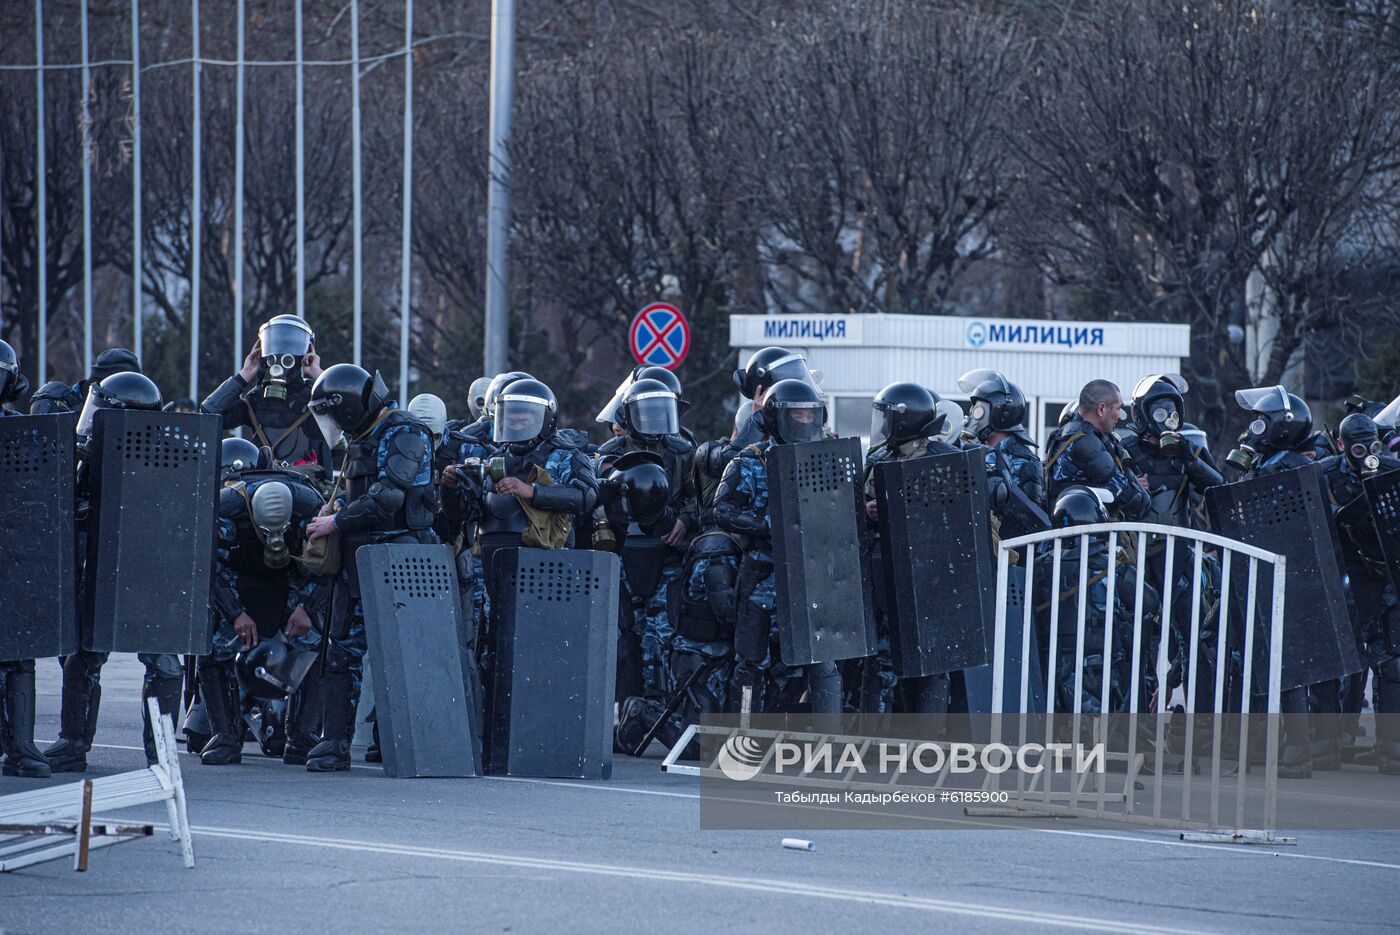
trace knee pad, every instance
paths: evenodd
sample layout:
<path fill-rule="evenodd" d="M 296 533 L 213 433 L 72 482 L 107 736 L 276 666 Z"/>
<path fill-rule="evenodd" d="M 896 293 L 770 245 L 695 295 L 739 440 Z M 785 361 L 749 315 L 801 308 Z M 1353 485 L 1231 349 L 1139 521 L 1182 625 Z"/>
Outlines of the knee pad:
<path fill-rule="evenodd" d="M 146 666 L 148 677 L 156 679 L 183 679 L 184 674 L 182 660 L 179 655 L 166 653 L 159 654 L 143 655 L 139 658 Z"/>

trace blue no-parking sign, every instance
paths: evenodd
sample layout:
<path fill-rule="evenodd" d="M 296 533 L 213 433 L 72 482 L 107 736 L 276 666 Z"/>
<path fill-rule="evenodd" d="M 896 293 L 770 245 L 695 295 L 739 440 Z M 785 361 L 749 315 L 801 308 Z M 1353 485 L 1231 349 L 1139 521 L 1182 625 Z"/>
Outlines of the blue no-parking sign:
<path fill-rule="evenodd" d="M 685 358 L 689 350 L 691 338 L 688 322 L 677 308 L 667 303 L 653 303 L 642 309 L 633 320 L 630 330 L 630 346 L 634 357 L 640 364 L 675 369 Z"/>

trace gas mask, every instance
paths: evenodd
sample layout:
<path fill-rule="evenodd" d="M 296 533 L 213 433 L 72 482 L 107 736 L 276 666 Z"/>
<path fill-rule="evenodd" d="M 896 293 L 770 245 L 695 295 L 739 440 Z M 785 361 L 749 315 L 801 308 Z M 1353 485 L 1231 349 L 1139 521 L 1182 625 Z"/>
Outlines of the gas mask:
<path fill-rule="evenodd" d="M 311 351 L 315 340 L 314 332 L 303 320 L 293 315 L 278 315 L 259 328 L 259 339 L 262 356 L 262 369 L 264 376 L 264 398 L 286 399 L 289 391 L 300 386 L 304 381 L 302 369 L 305 358 Z"/>
<path fill-rule="evenodd" d="M 1380 456 L 1383 450 L 1383 444 L 1377 439 L 1369 444 L 1363 443 L 1356 443 L 1349 446 L 1346 453 L 1349 460 L 1354 468 L 1364 475 L 1371 475 L 1376 473 L 1380 466 Z"/>
<path fill-rule="evenodd" d="M 263 561 L 269 568 L 278 569 L 286 567 L 290 560 L 290 554 L 286 539 L 286 532 L 290 525 L 293 505 L 293 496 L 286 484 L 274 480 L 260 485 L 254 492 L 251 499 L 252 521 L 264 546 Z"/>
<path fill-rule="evenodd" d="M 1152 425 L 1157 431 L 1159 449 L 1164 456 L 1171 458 L 1179 456 L 1185 448 L 1185 444 L 1178 431 L 1182 423 L 1181 413 L 1170 399 L 1150 400 L 1148 415 Z"/>
<path fill-rule="evenodd" d="M 286 400 L 289 386 L 298 385 L 302 382 L 300 359 L 295 358 L 291 355 L 283 355 L 279 358 L 265 357 L 263 361 L 267 375 L 263 391 L 264 398 Z"/>
<path fill-rule="evenodd" d="M 1258 457 L 1258 447 L 1268 428 L 1268 423 L 1262 418 L 1256 418 L 1250 424 L 1239 440 L 1236 447 L 1229 452 L 1225 459 L 1228 464 L 1242 471 L 1250 471 L 1254 466 Z"/>

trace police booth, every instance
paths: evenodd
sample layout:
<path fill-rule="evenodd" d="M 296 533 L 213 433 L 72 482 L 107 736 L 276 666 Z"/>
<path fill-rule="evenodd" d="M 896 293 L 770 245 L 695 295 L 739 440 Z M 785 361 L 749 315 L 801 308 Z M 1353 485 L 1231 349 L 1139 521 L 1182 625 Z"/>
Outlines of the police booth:
<path fill-rule="evenodd" d="M 997 368 L 1024 391 L 1033 415 L 1028 429 L 1039 442 L 1056 423 L 1065 404 L 1077 399 L 1081 386 L 1096 378 L 1113 380 L 1127 397 L 1140 378 L 1151 373 L 1180 372 L 1183 359 L 1189 356 L 1190 326 L 1158 323 L 1060 321 L 898 314 L 838 314 L 830 315 L 735 315 L 730 317 L 730 343 L 741 367 L 755 350 L 774 344 L 805 354 L 809 368 L 819 372 L 822 389 L 827 396 L 833 427 L 839 436 L 868 436 L 872 398 L 889 382 L 915 381 L 952 400 L 967 401 L 957 388 L 957 378 L 972 368 Z"/>

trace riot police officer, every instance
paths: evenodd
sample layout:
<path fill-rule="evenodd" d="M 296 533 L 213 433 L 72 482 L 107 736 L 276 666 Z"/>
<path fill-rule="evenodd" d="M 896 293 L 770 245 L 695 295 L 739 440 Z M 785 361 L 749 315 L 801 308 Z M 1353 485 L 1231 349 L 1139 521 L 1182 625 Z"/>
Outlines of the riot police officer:
<path fill-rule="evenodd" d="M 480 457 L 489 456 L 489 450 L 494 446 L 493 429 L 496 401 L 503 389 L 515 380 L 534 379 L 531 375 L 522 371 L 509 371 L 492 377 L 482 397 L 482 411 L 475 421 L 458 429 L 463 439 L 475 443 L 477 449 L 466 452 L 463 457 Z"/>
<path fill-rule="evenodd" d="M 1150 506 L 1144 520 L 1158 524 L 1197 528 L 1203 525 L 1195 508 L 1208 488 L 1225 482 L 1208 453 L 1188 432 L 1184 395 L 1190 386 L 1179 374 L 1153 374 L 1140 380 L 1133 392 L 1129 430 L 1119 436 L 1138 469 L 1146 476 Z M 1175 671 L 1188 664 L 1191 620 L 1185 599 L 1191 592 L 1191 565 L 1186 544 L 1178 540 L 1172 567 L 1176 570 L 1172 587 L 1173 658 L 1180 662 Z M 1197 697 L 1195 711 L 1211 710 L 1216 653 L 1211 649 L 1217 636 L 1215 621 L 1207 614 L 1201 621 L 1198 640 L 1205 650 L 1198 653 Z M 1162 579 L 1167 563 L 1153 560 L 1147 564 L 1149 582 L 1160 594 L 1165 585 Z M 1158 555 L 1164 546 L 1160 539 L 1153 539 L 1148 554 Z M 1214 570 L 1215 558 L 1206 558 Z"/>
<path fill-rule="evenodd" d="M 963 374 L 958 380 L 959 390 L 970 395 L 970 403 L 964 424 L 965 431 L 972 439 L 997 451 L 1007 463 L 1014 483 L 1032 501 L 1043 508 L 1045 500 L 1045 478 L 1043 466 L 1027 427 L 1028 406 L 1022 390 L 996 370 L 980 369 Z"/>
<path fill-rule="evenodd" d="M 311 542 L 335 532 L 340 535 L 342 566 L 337 578 L 328 628 L 322 688 L 323 740 L 308 753 L 307 770 L 321 772 L 348 770 L 357 678 L 365 650 L 363 609 L 355 554 L 360 546 L 381 542 L 435 543 L 433 524 L 437 511 L 437 494 L 432 483 L 432 433 L 420 420 L 398 408 L 381 376 L 351 364 L 336 364 L 323 372 L 312 387 L 308 407 L 328 445 L 345 438 L 347 446 L 341 470 L 344 492 L 334 501 L 334 512 L 308 521 L 305 534 Z"/>
<path fill-rule="evenodd" d="M 1342 453 L 1320 462 L 1336 520 L 1349 586 L 1354 619 L 1366 647 L 1369 666 L 1373 670 L 1377 735 L 1374 758 L 1382 773 L 1400 774 L 1400 734 L 1393 723 L 1400 714 L 1400 651 L 1400 611 L 1372 514 L 1372 506 L 1363 487 L 1364 479 L 1400 469 L 1400 460 L 1387 453 L 1374 419 L 1359 411 L 1343 418 L 1337 433 Z M 1340 768 L 1340 739 L 1334 730 L 1315 730 L 1312 748 L 1313 768 Z M 1334 704 L 1331 686 L 1324 683 L 1312 687 L 1314 713 L 1330 714 L 1341 709 L 1340 703 Z M 1329 718 L 1316 718 L 1314 726 L 1330 728 Z M 1364 684 L 1364 675 L 1355 675 L 1350 680 Z"/>
<path fill-rule="evenodd" d="M 1055 710 L 1103 713 L 1127 710 L 1131 680 L 1132 609 L 1136 600 L 1136 569 L 1108 551 L 1106 536 L 1067 537 L 1059 558 L 1061 576 L 1055 581 L 1053 553 L 1046 551 L 1038 555 L 1035 575 L 1037 622 L 1041 650 L 1048 660 L 1050 607 L 1060 602 L 1053 683 L 1046 688 L 1056 694 Z M 1109 517 L 1098 492 L 1082 485 L 1069 485 L 1057 498 L 1050 518 L 1053 529 L 1106 523 Z M 1105 627 L 1100 623 L 1086 625 L 1083 636 L 1082 672 L 1076 672 L 1081 574 L 1087 586 L 1088 620 L 1104 622 L 1112 604 L 1111 647 L 1104 647 Z M 1140 673 L 1144 697 L 1154 689 L 1151 663 L 1144 663 Z M 1141 608 L 1159 607 L 1153 587 L 1144 584 Z M 1112 562 L 1119 562 L 1112 596 L 1108 591 L 1108 569 Z M 1107 709 L 1103 691 L 1105 665 L 1108 669 Z M 1081 694 L 1075 699 L 1076 681 Z M 1081 571 L 1081 563 L 1087 563 L 1087 571 Z"/>
<path fill-rule="evenodd" d="M 18 357 L 12 347 L 6 342 L 0 339 L 0 411 L 7 415 L 15 415 L 19 414 L 3 407 L 22 397 L 28 390 L 29 382 L 20 369 Z"/>
<path fill-rule="evenodd" d="M 1235 395 L 1237 405 L 1254 415 L 1235 448 L 1226 455 L 1226 463 L 1246 473 L 1246 478 L 1271 475 L 1301 468 L 1314 463 L 1315 455 L 1312 442 L 1313 424 L 1310 410 L 1304 401 L 1280 385 L 1239 390 Z M 1309 709 L 1308 687 L 1283 690 L 1280 701 L 1284 732 L 1284 744 L 1279 759 L 1279 776 L 1283 778 L 1309 778 L 1312 773 L 1311 738 L 1307 714 Z"/>
<path fill-rule="evenodd" d="M 1311 444 L 1313 424 L 1310 409 L 1302 399 L 1279 385 L 1238 390 L 1235 395 L 1237 405 L 1254 415 L 1235 447 L 1226 455 L 1226 463 L 1246 473 L 1246 477 L 1262 476 L 1307 466 L 1315 461 L 1315 453 Z"/>
<path fill-rule="evenodd" d="M 101 694 L 100 673 L 108 653 L 82 650 L 62 660 L 63 680 L 59 740 L 44 751 L 53 771 L 84 771 L 95 731 Z M 121 370 L 90 386 L 76 429 L 80 459 L 76 482 L 78 553 L 81 561 L 87 554 L 86 542 L 93 520 L 90 504 L 93 482 L 85 455 L 92 439 L 96 412 L 105 409 L 161 410 L 161 393 L 152 380 L 139 373 Z M 160 712 L 178 718 L 184 674 L 179 656 L 172 654 L 139 653 L 138 657 L 145 667 L 142 694 L 143 741 L 148 763 L 156 762 L 154 734 L 145 700 L 156 697 Z"/>
<path fill-rule="evenodd" d="M 807 366 L 805 357 L 782 347 L 770 346 L 761 349 L 753 353 L 744 368 L 736 370 L 733 375 L 734 382 L 744 398 L 753 401 L 755 406 L 760 406 L 767 390 L 781 380 L 794 379 L 805 382 L 816 389 L 817 381 Z"/>
<path fill-rule="evenodd" d="M 883 575 L 878 570 L 882 565 L 882 554 L 886 546 L 875 497 L 874 470 L 881 463 L 954 453 L 960 449 L 939 439 L 946 417 L 938 411 L 939 398 L 931 391 L 915 383 L 893 383 L 883 388 L 873 401 L 870 447 L 865 464 L 865 513 L 872 536 L 871 548 L 877 628 L 877 654 L 862 660 L 860 710 L 867 713 L 891 712 L 896 681 L 902 694 L 903 711 L 924 714 L 947 714 L 949 706 L 949 673 L 945 673 L 897 679 L 891 659 L 890 636 L 892 610 Z"/>
<path fill-rule="evenodd" d="M 1114 435 L 1123 405 L 1122 396 L 1117 386 L 1106 380 L 1092 380 L 1081 389 L 1077 413 L 1060 431 L 1055 449 L 1049 452 L 1046 467 L 1048 478 L 1047 498 L 1054 503 L 1066 487 L 1076 485 L 1106 489 L 1113 497 L 1111 514 L 1125 520 L 1136 520 L 1144 515 L 1150 504 L 1145 481 L 1138 477 L 1130 456 Z"/>
<path fill-rule="evenodd" d="M 42 385 L 31 398 L 30 414 L 49 414 L 78 411 L 85 402 L 90 387 L 117 373 L 131 372 L 140 373 L 140 365 L 137 357 L 131 350 L 115 347 L 103 350 L 93 361 L 88 377 L 71 386 L 58 381 L 50 381 Z"/>
<path fill-rule="evenodd" d="M 331 447 L 307 409 L 312 384 L 322 372 L 315 346 L 315 334 L 302 318 L 285 314 L 274 317 L 260 327 L 258 336 L 240 371 L 229 378 L 203 401 L 202 410 L 222 417 L 226 432 L 243 425 L 252 428 L 257 444 L 270 448 L 275 466 L 303 473 L 321 488 L 329 487 L 332 463 Z"/>
<path fill-rule="evenodd" d="M 452 466 L 448 497 L 460 498 L 459 508 L 474 531 L 488 603 L 497 585 L 493 559 L 498 550 L 526 546 L 561 548 L 573 544 L 573 521 L 590 513 L 596 503 L 598 487 L 591 459 L 557 425 L 558 406 L 553 391 L 540 381 L 527 377 L 510 379 L 490 394 L 493 410 L 482 418 L 490 430 L 491 462 L 474 461 Z M 477 648 L 484 687 L 490 680 L 494 658 L 489 612 L 485 618 Z"/>
<path fill-rule="evenodd" d="M 773 708 L 783 681 L 797 674 L 781 664 L 777 649 L 777 631 L 773 619 L 776 602 L 769 506 L 769 482 L 766 458 L 773 445 L 815 441 L 821 438 L 827 410 L 815 386 L 801 379 L 784 379 L 771 384 L 765 391 L 760 380 L 751 387 L 761 393 L 763 401 L 755 416 L 766 438 L 742 451 L 727 467 L 715 497 L 715 516 L 720 527 L 741 538 L 745 545 L 736 591 L 735 667 L 731 687 L 731 704 L 741 703 L 747 688 L 754 710 Z M 816 663 L 803 668 L 813 713 L 839 713 L 841 709 L 841 679 L 834 663 Z"/>
<path fill-rule="evenodd" d="M 50 774 L 49 764 L 33 742 L 35 710 L 35 661 L 31 659 L 0 662 L 0 746 L 4 752 L 3 775 L 31 778 L 47 778 Z M 30 385 L 20 369 L 17 355 L 8 343 L 0 339 L 0 418 L 21 415 L 5 406 L 24 395 Z"/>
<path fill-rule="evenodd" d="M 744 449 L 762 440 L 762 435 L 752 420 L 752 401 L 744 400 L 738 407 L 730 437 L 701 443 L 692 457 L 691 475 L 696 494 L 700 530 L 686 550 L 681 579 L 671 593 L 676 627 L 670 658 L 674 683 L 685 695 L 675 724 L 679 728 L 698 721 L 700 716 L 733 709 L 728 693 L 733 664 L 733 636 L 737 612 L 736 591 L 741 550 L 733 535 L 720 527 L 715 517 L 714 502 L 725 468 Z"/>
<path fill-rule="evenodd" d="M 237 652 L 251 650 L 259 641 L 285 638 L 305 652 L 313 652 L 319 641 L 315 628 L 323 628 L 330 595 L 329 582 L 304 575 L 292 558 L 302 552 L 305 524 L 320 513 L 325 500 L 302 474 L 272 466 L 270 453 L 241 438 L 228 438 L 221 444 L 221 480 L 214 574 L 210 590 L 215 622 L 212 652 L 197 661 L 198 680 L 213 736 L 201 749 L 201 761 L 208 766 L 240 762 L 243 731 L 238 685 L 233 666 Z M 285 710 L 284 762 L 304 766 L 309 751 L 315 744 L 320 702 L 319 674 L 313 666 Z"/>
<path fill-rule="evenodd" d="M 678 394 L 658 380 L 647 378 L 635 380 L 624 393 L 616 415 L 626 434 L 610 439 L 599 448 L 598 461 L 602 474 L 628 452 L 646 452 L 659 456 L 666 480 L 668 502 L 652 522 L 643 527 L 636 516 L 630 515 L 623 497 L 602 496 L 610 524 L 620 544 L 623 570 L 623 597 L 630 609 L 627 631 L 620 637 L 637 652 L 620 652 L 620 662 L 640 665 L 640 695 L 653 699 L 663 699 L 669 692 L 667 662 L 674 625 L 668 614 L 667 595 L 672 584 L 680 579 L 684 545 L 699 528 L 696 499 L 689 468 L 695 446 L 680 435 Z"/>

